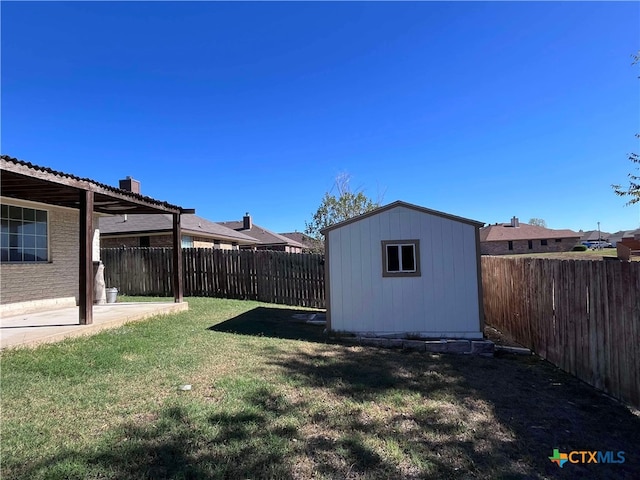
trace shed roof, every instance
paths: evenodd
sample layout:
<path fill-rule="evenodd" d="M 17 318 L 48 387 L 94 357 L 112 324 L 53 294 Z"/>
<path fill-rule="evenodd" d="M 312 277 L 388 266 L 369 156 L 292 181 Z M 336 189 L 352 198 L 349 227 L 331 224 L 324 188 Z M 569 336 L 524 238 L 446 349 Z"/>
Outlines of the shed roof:
<path fill-rule="evenodd" d="M 100 217 L 100 230 L 103 235 L 114 235 L 121 236 L 145 233 L 171 232 L 173 223 L 171 215 L 167 214 L 154 215 L 144 214 L 127 214 L 126 220 L 123 216 Z M 256 244 L 257 240 L 247 235 L 193 214 L 182 214 L 181 219 L 181 229 L 183 234 L 218 238 L 246 244 Z"/>
<path fill-rule="evenodd" d="M 40 166 L 5 155 L 0 155 L 1 180 L 1 191 L 3 196 L 62 206 L 72 208 L 79 208 L 79 192 L 84 191 L 90 191 L 94 193 L 94 211 L 102 213 L 175 213 L 194 212 L 176 205 L 100 183 L 93 180 L 54 170 L 47 167 Z"/>
<path fill-rule="evenodd" d="M 484 223 L 466 218 L 457 216 L 423 207 L 398 200 L 387 205 L 375 209 L 371 211 L 330 226 L 321 230 L 322 234 L 326 235 L 327 232 L 343 227 L 349 224 L 357 222 L 369 217 L 376 215 L 395 208 L 402 207 L 414 210 L 423 213 L 471 225 L 475 227 L 482 227 Z"/>

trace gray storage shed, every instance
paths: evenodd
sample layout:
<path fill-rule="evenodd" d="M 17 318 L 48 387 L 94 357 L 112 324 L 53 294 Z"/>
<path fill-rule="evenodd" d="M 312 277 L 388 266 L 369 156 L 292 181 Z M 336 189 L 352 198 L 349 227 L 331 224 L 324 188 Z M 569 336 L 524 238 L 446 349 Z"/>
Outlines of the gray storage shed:
<path fill-rule="evenodd" d="M 480 263 L 479 230 L 483 223 L 455 216 L 400 201 L 396 202 L 324 229 L 326 256 L 327 327 L 330 331 L 387 337 L 418 336 L 422 338 L 457 338 L 478 339 L 483 337 L 483 316 Z"/>

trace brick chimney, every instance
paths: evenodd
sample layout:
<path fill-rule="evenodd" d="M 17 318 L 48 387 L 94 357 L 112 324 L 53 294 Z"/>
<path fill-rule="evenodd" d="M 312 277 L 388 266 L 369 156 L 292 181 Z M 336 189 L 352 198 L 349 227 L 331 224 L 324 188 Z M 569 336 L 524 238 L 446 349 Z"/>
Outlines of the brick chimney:
<path fill-rule="evenodd" d="M 243 218 L 243 228 L 244 230 L 248 230 L 252 228 L 252 220 L 250 215 L 249 212 L 246 212 L 245 216 Z"/>
<path fill-rule="evenodd" d="M 140 182 L 134 179 L 130 176 L 127 176 L 126 179 L 119 180 L 119 188 L 133 193 L 140 194 Z"/>
<path fill-rule="evenodd" d="M 513 216 L 511 220 L 511 226 L 517 228 L 519 227 L 519 219 L 515 216 Z"/>

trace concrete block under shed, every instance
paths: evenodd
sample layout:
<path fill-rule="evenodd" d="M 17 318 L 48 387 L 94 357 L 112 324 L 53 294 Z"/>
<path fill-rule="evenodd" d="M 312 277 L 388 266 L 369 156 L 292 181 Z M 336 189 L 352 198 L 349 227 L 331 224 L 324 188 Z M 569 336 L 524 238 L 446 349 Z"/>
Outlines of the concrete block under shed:
<path fill-rule="evenodd" d="M 393 348 L 424 352 L 439 353 L 471 354 L 485 356 L 493 356 L 496 347 L 492 341 L 486 340 L 452 339 L 426 340 L 365 336 L 347 337 L 340 337 L 341 341 L 348 343 L 383 348 Z"/>
<path fill-rule="evenodd" d="M 447 352 L 447 342 L 445 341 L 425 341 L 425 348 L 427 352 L 439 353 L 443 353 Z"/>
<path fill-rule="evenodd" d="M 425 348 L 425 343 L 424 341 L 416 340 L 403 340 L 402 347 L 405 349 L 420 351 L 425 351 L 426 347 Z"/>
<path fill-rule="evenodd" d="M 390 348 L 402 348 L 404 340 L 400 338 L 389 338 L 388 341 L 389 341 L 388 346 Z"/>
<path fill-rule="evenodd" d="M 447 348 L 446 352 L 451 353 L 471 353 L 471 342 L 468 340 L 447 340 Z"/>
<path fill-rule="evenodd" d="M 373 346 L 385 348 L 389 348 L 389 339 L 385 338 L 371 337 L 360 337 L 360 344 L 362 345 Z"/>

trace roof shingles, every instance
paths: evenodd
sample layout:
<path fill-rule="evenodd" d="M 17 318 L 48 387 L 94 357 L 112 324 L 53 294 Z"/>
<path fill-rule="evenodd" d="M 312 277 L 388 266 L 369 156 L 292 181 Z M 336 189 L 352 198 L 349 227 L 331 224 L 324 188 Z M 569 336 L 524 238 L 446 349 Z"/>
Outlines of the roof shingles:
<path fill-rule="evenodd" d="M 156 215 L 132 214 L 125 217 L 122 215 L 100 218 L 100 229 L 102 235 L 120 235 L 136 233 L 171 231 L 174 223 L 170 214 Z M 191 214 L 182 214 L 181 219 L 181 229 L 184 234 L 199 235 L 226 239 L 244 244 L 253 244 L 258 243 L 255 239 L 242 233 L 195 215 Z"/>
<path fill-rule="evenodd" d="M 255 224 L 252 224 L 250 229 L 244 229 L 244 225 L 243 221 L 227 221 L 218 223 L 226 227 L 250 236 L 254 238 L 262 245 L 286 245 L 300 248 L 304 247 L 301 243 L 265 229 Z"/>
<path fill-rule="evenodd" d="M 519 227 L 515 227 L 508 223 L 503 223 L 486 226 L 480 229 L 480 242 L 499 241 L 532 240 L 543 239 L 566 238 L 579 238 L 581 234 L 568 229 L 556 230 L 523 223 L 519 223 Z"/>

